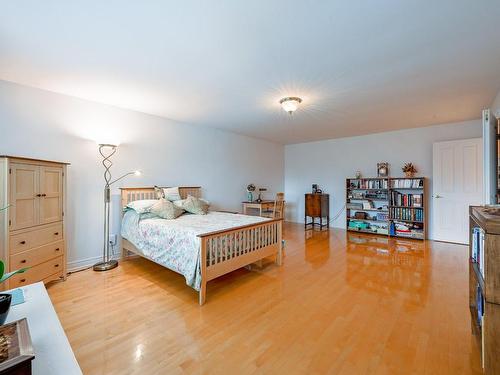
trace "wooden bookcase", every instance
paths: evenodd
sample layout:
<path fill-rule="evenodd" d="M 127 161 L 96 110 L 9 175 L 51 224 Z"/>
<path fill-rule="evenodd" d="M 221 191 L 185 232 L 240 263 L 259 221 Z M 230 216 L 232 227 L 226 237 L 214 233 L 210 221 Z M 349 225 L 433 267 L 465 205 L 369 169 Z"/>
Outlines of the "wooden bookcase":
<path fill-rule="evenodd" d="M 500 374 L 500 208 L 470 207 L 469 212 L 470 233 L 469 258 L 469 301 L 471 316 L 471 328 L 480 349 L 482 366 L 485 374 Z M 480 251 L 482 261 L 478 260 L 476 254 Z M 475 230 L 479 232 L 479 239 L 474 236 Z M 479 249 L 484 249 L 475 251 L 475 247 Z M 478 309 L 478 304 L 482 305 Z"/>
<path fill-rule="evenodd" d="M 422 240 L 426 238 L 427 227 L 426 196 L 426 177 L 400 178 L 386 178 L 346 178 L 346 229 L 350 231 Z"/>

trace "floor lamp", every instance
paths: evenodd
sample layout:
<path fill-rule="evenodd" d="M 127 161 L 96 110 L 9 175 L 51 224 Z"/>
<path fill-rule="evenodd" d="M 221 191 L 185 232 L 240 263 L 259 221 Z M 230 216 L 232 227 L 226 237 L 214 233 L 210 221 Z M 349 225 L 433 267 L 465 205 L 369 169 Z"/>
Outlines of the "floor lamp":
<path fill-rule="evenodd" d="M 111 259 L 109 238 L 110 222 L 110 200 L 111 196 L 110 192 L 110 188 L 112 184 L 132 174 L 138 176 L 142 173 L 138 171 L 129 172 L 114 180 L 111 180 L 112 178 L 110 170 L 113 164 L 111 158 L 116 152 L 117 146 L 112 144 L 99 144 L 99 152 L 103 158 L 102 163 L 105 169 L 104 174 L 105 185 L 104 190 L 104 235 L 103 256 L 103 260 L 93 266 L 93 271 L 106 271 L 114 268 L 118 266 L 118 261 Z"/>

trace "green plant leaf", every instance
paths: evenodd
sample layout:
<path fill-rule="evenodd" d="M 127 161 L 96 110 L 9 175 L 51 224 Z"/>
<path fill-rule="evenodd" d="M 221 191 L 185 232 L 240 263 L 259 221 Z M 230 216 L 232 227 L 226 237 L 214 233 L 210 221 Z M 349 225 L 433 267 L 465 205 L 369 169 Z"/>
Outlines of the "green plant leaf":
<path fill-rule="evenodd" d="M 2 278 L 4 273 L 5 267 L 3 261 L 0 261 L 0 278 Z"/>
<path fill-rule="evenodd" d="M 23 273 L 30 268 L 23 268 L 21 269 L 4 274 L 0 279 L 0 283 L 4 282 L 5 281 L 11 277 L 16 274 Z"/>

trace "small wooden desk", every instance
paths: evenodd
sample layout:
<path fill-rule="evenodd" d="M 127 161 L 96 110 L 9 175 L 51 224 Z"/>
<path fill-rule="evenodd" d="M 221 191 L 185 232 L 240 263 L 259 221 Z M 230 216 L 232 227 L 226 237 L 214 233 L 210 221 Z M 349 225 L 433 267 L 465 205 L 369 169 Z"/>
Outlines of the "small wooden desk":
<path fill-rule="evenodd" d="M 259 216 L 262 216 L 262 212 L 267 210 L 271 210 L 274 206 L 274 201 L 270 200 L 262 200 L 261 202 L 257 202 L 255 201 L 251 202 L 247 201 L 242 202 L 243 208 L 243 214 L 248 215 L 248 210 L 251 209 L 255 209 L 259 210 Z"/>

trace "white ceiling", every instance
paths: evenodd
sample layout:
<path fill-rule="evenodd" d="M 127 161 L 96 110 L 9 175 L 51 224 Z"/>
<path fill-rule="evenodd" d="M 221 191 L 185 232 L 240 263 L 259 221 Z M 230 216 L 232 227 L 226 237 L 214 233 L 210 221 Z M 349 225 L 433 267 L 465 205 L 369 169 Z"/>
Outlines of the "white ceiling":
<path fill-rule="evenodd" d="M 165 1 L 17 0 L 3 2 L 0 14 L 0 79 L 7 80 L 202 126 L 209 126 L 284 143 L 290 143 L 361 134 L 478 118 L 481 109 L 489 106 L 500 87 L 500 0 L 405 0 L 325 1 L 270 0 Z M 302 96 L 304 105 L 292 117 L 281 111 L 278 102 L 282 96 Z"/>

